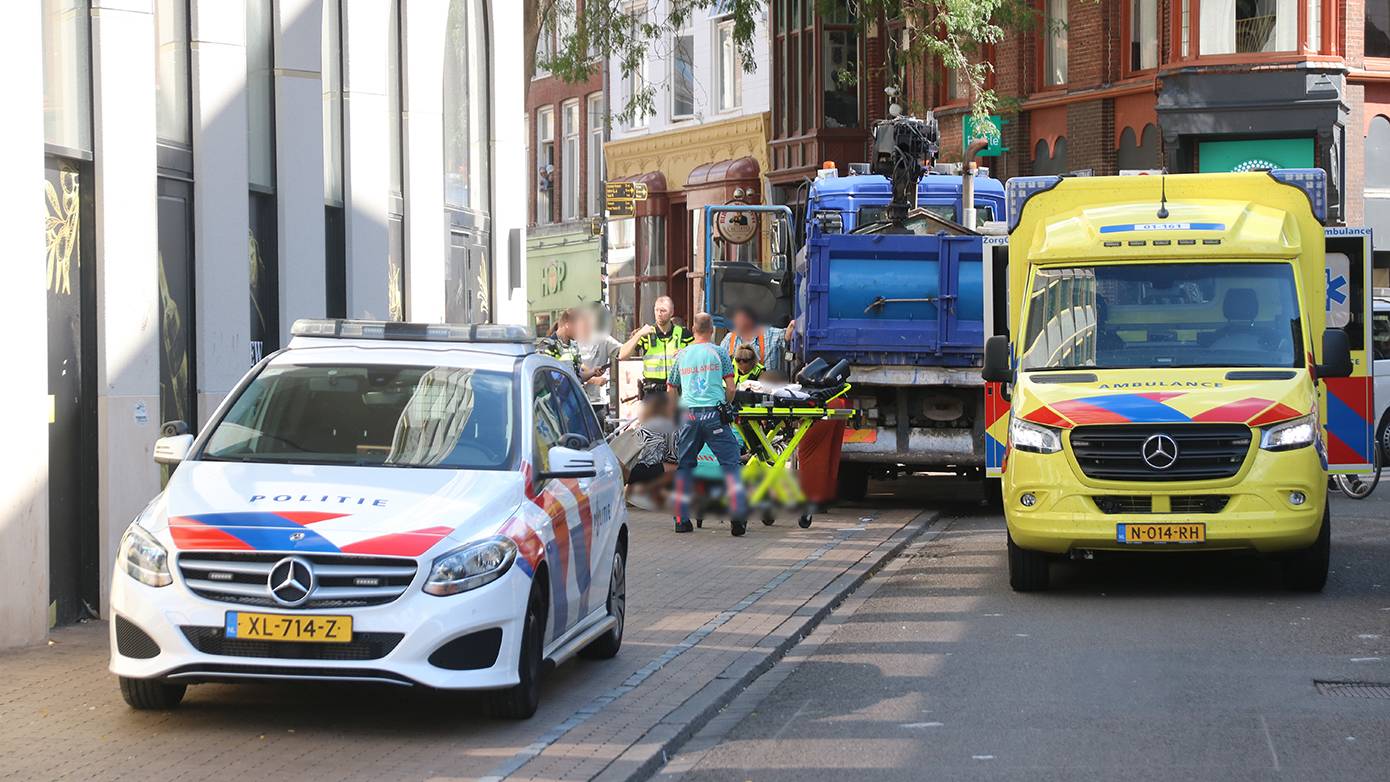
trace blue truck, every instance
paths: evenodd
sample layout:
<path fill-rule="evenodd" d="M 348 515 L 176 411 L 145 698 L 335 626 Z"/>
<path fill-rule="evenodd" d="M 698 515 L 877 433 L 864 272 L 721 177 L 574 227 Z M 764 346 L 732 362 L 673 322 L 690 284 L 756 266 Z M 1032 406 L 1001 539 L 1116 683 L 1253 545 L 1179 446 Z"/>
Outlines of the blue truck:
<path fill-rule="evenodd" d="M 838 481 L 842 500 L 863 497 L 869 477 L 924 470 L 950 471 L 983 477 L 986 465 L 986 389 L 980 377 L 985 339 L 995 332 L 993 312 L 1004 313 L 1004 238 L 939 225 L 915 232 L 895 230 L 885 212 L 891 200 L 890 180 L 878 175 L 821 178 L 809 189 L 804 244 L 796 258 L 797 357 L 804 363 L 818 357 L 832 363 L 845 358 L 852 364 L 850 403 L 862 413 L 860 427 L 846 432 Z M 918 206 L 948 223 L 961 222 L 962 177 L 928 173 L 917 183 Z M 1003 220 L 1006 214 L 1004 187 L 996 179 L 976 175 L 973 201 L 981 223 Z"/>
<path fill-rule="evenodd" d="M 1001 182 L 984 174 L 971 175 L 973 216 L 965 213 L 963 176 L 935 173 L 936 129 L 934 121 L 899 117 L 876 127 L 872 172 L 841 177 L 828 170 L 810 184 L 795 261 L 789 274 L 744 263 L 707 262 L 707 302 L 719 321 L 738 305 L 773 314 L 775 323 L 794 313 L 797 324 L 791 363 L 796 367 L 820 358 L 831 364 L 847 359 L 851 367 L 850 403 L 862 413 L 857 427 L 845 433 L 839 473 L 839 497 L 852 500 L 864 496 L 869 478 L 930 469 L 983 477 L 999 468 L 1004 444 L 990 435 L 1007 405 L 980 377 L 985 339 L 1004 328 L 1006 267 L 1006 195 Z M 706 207 L 707 240 L 713 212 L 737 207 Z M 987 235 L 990 223 L 999 223 L 998 235 Z M 961 223 L 985 224 L 983 233 Z M 758 210 L 788 210 L 769 206 Z"/>

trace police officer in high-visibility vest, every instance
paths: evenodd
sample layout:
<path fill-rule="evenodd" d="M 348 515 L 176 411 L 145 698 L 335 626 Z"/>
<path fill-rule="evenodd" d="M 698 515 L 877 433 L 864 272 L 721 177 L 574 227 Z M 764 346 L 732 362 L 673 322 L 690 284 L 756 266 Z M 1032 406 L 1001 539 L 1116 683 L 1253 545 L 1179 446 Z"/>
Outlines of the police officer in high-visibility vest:
<path fill-rule="evenodd" d="M 749 380 L 757 381 L 766 369 L 759 360 L 755 348 L 749 344 L 740 344 L 733 353 L 733 360 L 735 371 L 735 379 L 736 385 Z"/>
<path fill-rule="evenodd" d="M 539 349 L 543 354 L 551 356 L 563 362 L 572 363 L 576 374 L 583 383 L 608 367 L 596 368 L 585 367 L 581 362 L 579 345 L 575 338 L 576 314 L 570 310 L 566 310 L 561 313 L 551 334 L 539 341 Z"/>
<path fill-rule="evenodd" d="M 670 371 L 680 350 L 693 342 L 694 336 L 689 329 L 673 322 L 674 304 L 670 296 L 660 296 L 654 304 L 655 325 L 647 324 L 636 330 L 622 346 L 619 352 L 619 359 L 628 359 L 639 349 L 643 352 L 643 389 L 665 388 Z"/>

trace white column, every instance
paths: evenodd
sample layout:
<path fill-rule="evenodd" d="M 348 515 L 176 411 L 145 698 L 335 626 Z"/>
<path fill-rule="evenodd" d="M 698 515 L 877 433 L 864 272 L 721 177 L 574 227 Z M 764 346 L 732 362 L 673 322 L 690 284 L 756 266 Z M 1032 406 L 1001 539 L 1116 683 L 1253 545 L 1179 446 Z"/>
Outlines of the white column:
<path fill-rule="evenodd" d="M 96 309 L 100 320 L 96 329 L 98 502 L 101 603 L 105 605 L 111 567 L 122 532 L 159 488 L 159 472 L 151 457 L 159 425 L 159 311 L 155 120 L 155 30 L 152 0 L 95 0 L 92 4 L 93 101 L 95 178 Z"/>
<path fill-rule="evenodd" d="M 192 127 L 194 156 L 194 253 L 196 269 L 196 348 L 199 419 L 205 421 L 250 366 L 250 306 L 246 73 L 245 4 L 216 0 L 191 0 Z"/>
<path fill-rule="evenodd" d="M 47 387 L 47 342 L 41 327 L 47 316 L 44 230 L 46 213 L 43 195 L 44 165 L 41 4 L 29 2 L 7 4 L 0 14 L 0 71 L 7 75 L 0 83 L 0 98 L 7 110 L 0 135 L 0 197 L 0 235 L 5 237 L 7 253 L 15 261 L 7 265 L 4 284 L 0 286 L 0 310 L 14 324 L 32 324 L 26 335 L 7 341 L 5 356 L 7 367 L 4 392 L 7 410 L 5 434 L 11 453 L 4 480 L 0 482 L 0 549 L 0 648 L 36 643 L 47 633 L 48 575 L 48 425 L 51 407 Z"/>
<path fill-rule="evenodd" d="M 344 83 L 344 133 L 347 278 L 347 317 L 384 320 L 389 318 L 387 293 L 388 265 L 387 199 L 390 186 L 390 148 L 387 82 L 390 73 L 388 32 L 390 25 L 391 4 L 382 0 L 343 0 L 345 66 Z"/>
<path fill-rule="evenodd" d="M 492 250 L 491 254 L 494 308 L 493 319 L 500 323 L 527 323 L 524 232 L 526 224 L 527 178 L 524 174 L 525 144 L 521 120 L 525 113 L 523 48 L 515 44 L 523 38 L 523 4 L 509 0 L 489 1 L 492 96 L 490 140 L 494 196 L 492 201 L 493 215 Z M 522 232 L 521 241 L 517 242 L 519 279 L 511 280 L 511 259 L 510 234 L 514 229 Z"/>
<path fill-rule="evenodd" d="M 288 342 L 293 321 L 305 317 L 323 317 L 326 307 L 321 64 L 321 0 L 277 0 L 275 4 L 274 56 L 275 64 L 275 126 L 280 325 L 282 343 Z"/>
<path fill-rule="evenodd" d="M 406 312 L 408 320 L 420 322 L 443 322 L 445 315 L 445 258 L 448 238 L 443 199 L 443 52 L 446 32 L 448 0 L 410 0 L 405 6 L 404 17 L 407 87 L 404 91 L 406 155 L 404 182 L 406 205 Z"/>

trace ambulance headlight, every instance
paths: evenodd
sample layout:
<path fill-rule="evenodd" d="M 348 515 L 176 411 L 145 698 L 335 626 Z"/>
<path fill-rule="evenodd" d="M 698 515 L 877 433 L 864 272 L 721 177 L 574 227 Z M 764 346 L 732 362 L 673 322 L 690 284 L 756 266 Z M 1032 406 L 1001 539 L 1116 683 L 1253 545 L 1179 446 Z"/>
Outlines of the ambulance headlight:
<path fill-rule="evenodd" d="M 1058 430 L 1029 422 L 1019 418 L 1013 418 L 1010 424 L 1010 437 L 1011 445 L 1021 451 L 1046 454 L 1055 453 L 1061 450 L 1061 438 Z"/>
<path fill-rule="evenodd" d="M 492 582 L 504 575 L 514 562 L 517 554 L 516 544 L 508 538 L 496 537 L 470 544 L 442 555 L 434 560 L 427 580 L 423 588 L 426 593 L 439 596 L 444 596 L 472 590 Z"/>
<path fill-rule="evenodd" d="M 1272 426 L 1261 429 L 1260 447 L 1264 450 L 1273 451 L 1282 451 L 1293 450 L 1311 445 L 1318 436 L 1319 421 L 1316 415 L 1310 414 L 1305 416 Z"/>
<path fill-rule="evenodd" d="M 166 549 L 148 532 L 137 521 L 128 528 L 123 537 L 118 552 L 117 561 L 127 574 L 141 583 L 154 587 L 163 587 L 172 583 L 172 577 L 168 565 L 168 557 Z"/>

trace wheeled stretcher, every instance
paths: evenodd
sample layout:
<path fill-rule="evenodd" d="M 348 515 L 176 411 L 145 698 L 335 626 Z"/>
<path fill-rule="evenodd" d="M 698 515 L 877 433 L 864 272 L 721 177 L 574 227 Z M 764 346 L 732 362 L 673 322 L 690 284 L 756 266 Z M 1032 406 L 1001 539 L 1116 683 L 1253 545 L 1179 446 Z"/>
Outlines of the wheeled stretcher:
<path fill-rule="evenodd" d="M 852 424 L 858 416 L 857 410 L 828 406 L 835 400 L 844 397 L 852 387 L 846 380 L 848 367 L 837 366 L 826 372 L 823 362 L 816 375 L 801 374 L 802 386 L 774 390 L 752 389 L 739 390 L 734 397 L 736 412 L 733 426 L 742 443 L 745 461 L 741 472 L 750 516 L 758 515 L 766 526 L 773 524 L 779 512 L 795 511 L 800 528 L 807 528 L 812 524 L 814 508 L 801 487 L 794 469 L 793 459 L 799 445 L 816 422 L 838 419 Z M 717 466 L 712 454 L 701 453 L 702 464 L 707 459 L 715 471 L 704 475 L 697 469 L 696 478 L 695 519 L 701 526 L 705 511 L 723 508 L 723 499 Z"/>

